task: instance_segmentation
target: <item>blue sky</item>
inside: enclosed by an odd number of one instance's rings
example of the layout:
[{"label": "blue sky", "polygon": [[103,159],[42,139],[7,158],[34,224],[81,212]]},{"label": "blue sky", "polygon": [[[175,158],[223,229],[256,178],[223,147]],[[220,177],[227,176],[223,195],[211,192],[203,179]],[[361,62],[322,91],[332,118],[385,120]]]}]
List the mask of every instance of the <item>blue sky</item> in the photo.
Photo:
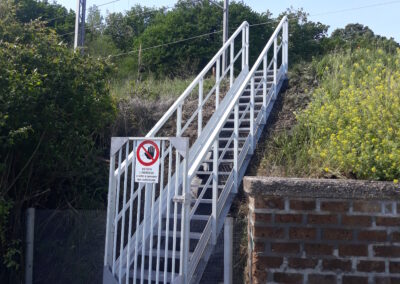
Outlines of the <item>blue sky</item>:
[{"label": "blue sky", "polygon": [[[275,16],[289,7],[299,8],[303,7],[310,15],[310,20],[315,21],[319,21],[330,26],[330,32],[337,27],[341,28],[350,23],[360,23],[368,26],[377,34],[395,38],[396,42],[400,42],[400,0],[337,0],[333,1],[325,0],[263,0],[243,0],[243,2],[258,12],[263,12],[270,10]],[[139,4],[151,7],[172,6],[178,1],[174,0],[148,0],[144,1],[126,0],[120,0],[114,3],[100,7],[103,13],[128,10],[132,5]],[[75,11],[76,5],[76,0],[57,0],[57,2]],[[87,7],[94,5],[100,5],[109,2],[113,0],[87,0]]]}]

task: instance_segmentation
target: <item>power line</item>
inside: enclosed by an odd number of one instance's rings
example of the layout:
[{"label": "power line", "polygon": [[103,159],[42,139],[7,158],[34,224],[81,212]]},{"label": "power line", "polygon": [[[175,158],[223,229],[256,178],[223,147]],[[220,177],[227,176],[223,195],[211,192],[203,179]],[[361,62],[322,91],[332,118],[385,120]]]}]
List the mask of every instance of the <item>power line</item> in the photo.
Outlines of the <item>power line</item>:
[{"label": "power line", "polygon": [[[166,43],[161,44],[145,48],[142,48],[141,51],[145,51],[148,50],[162,47],[180,43],[187,41],[193,40],[199,38],[209,36],[213,34],[221,33],[224,30],[218,30],[220,31],[216,31],[199,35],[188,38],[183,39]],[[138,52],[141,50],[139,49],[135,49],[137,50],[134,50],[117,54],[113,55],[110,55],[106,58],[110,58],[117,57]]]},{"label": "power line", "polygon": [[398,0],[396,1],[391,1],[379,3],[368,5],[350,8],[333,11],[324,12],[310,15],[308,16],[312,17],[324,15],[334,14],[346,12],[363,9],[375,7],[384,6],[393,4],[400,3],[400,1]]}]

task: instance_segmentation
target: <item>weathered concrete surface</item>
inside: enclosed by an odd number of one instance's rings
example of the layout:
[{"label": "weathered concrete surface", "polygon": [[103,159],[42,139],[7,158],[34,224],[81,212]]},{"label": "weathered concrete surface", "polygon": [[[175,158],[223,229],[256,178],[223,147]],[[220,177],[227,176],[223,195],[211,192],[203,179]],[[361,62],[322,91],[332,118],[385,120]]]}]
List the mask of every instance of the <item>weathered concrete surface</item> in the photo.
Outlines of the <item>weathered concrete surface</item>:
[{"label": "weathered concrete surface", "polygon": [[261,195],[298,197],[307,198],[331,198],[358,199],[375,199],[400,200],[400,185],[389,182],[368,181],[356,180],[315,179],[293,178],[267,177],[244,177],[244,189],[247,194],[254,196]]}]

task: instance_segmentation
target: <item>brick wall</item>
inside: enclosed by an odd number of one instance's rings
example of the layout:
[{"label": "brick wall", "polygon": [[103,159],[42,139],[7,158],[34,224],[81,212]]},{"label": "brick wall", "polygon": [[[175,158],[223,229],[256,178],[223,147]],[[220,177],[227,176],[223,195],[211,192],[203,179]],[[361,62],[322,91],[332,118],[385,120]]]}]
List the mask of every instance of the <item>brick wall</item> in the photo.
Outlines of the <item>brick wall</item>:
[{"label": "brick wall", "polygon": [[358,283],[400,283],[400,189],[391,183],[345,181],[264,178],[245,178],[245,190],[248,195],[249,213],[249,252],[248,269],[252,283]]}]

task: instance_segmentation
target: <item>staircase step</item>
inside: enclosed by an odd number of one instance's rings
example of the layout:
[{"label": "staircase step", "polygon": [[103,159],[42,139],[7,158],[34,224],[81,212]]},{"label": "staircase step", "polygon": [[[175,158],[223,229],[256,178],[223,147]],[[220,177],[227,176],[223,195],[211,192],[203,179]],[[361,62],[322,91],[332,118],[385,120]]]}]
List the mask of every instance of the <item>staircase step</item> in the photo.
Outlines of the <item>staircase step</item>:
[{"label": "staircase step", "polygon": [[[200,199],[200,203],[207,204],[212,204],[212,201],[214,200],[210,199]],[[192,203],[196,203],[199,199],[192,199]]]},{"label": "staircase step", "polygon": [[[208,215],[193,215],[191,218],[191,220],[205,221],[209,221],[207,220],[211,217]],[[181,214],[177,214],[177,218],[179,219],[181,218]],[[173,219],[173,216],[170,217]]]},{"label": "staircase step", "polygon": [[[196,174],[199,175],[208,175],[213,174],[213,171],[197,171]],[[222,172],[220,170],[218,174],[221,175],[229,175],[232,173],[230,172]]]},{"label": "staircase step", "polygon": [[[172,258],[173,251],[172,250],[168,250],[167,252],[167,256],[168,258]],[[165,254],[165,250],[164,249],[160,249],[160,257],[163,258],[164,258]],[[157,257],[157,249],[152,249],[152,257]],[[175,251],[175,259],[179,259],[180,253],[180,251]],[[150,250],[145,250],[144,254],[145,256],[149,256],[150,254]],[[142,251],[140,249],[138,252],[138,255],[142,255]],[[189,252],[189,258],[192,254],[192,252]],[[177,236],[179,236],[178,234]]]},{"label": "staircase step", "polygon": [[[149,280],[149,272],[148,270],[144,270],[143,280]],[[151,270],[151,277],[152,281],[155,281],[156,279],[156,271]],[[159,271],[159,276],[160,282],[163,282],[164,276],[164,271]],[[171,282],[172,278],[172,273],[170,272],[166,272],[167,274],[167,282]],[[141,275],[141,271],[139,269],[137,272],[137,279],[140,279]],[[130,271],[129,276],[131,278],[133,278],[133,271]],[[175,277],[179,274],[175,273]]]},{"label": "staircase step", "polygon": [[[250,128],[246,127],[241,127],[240,126],[239,131],[243,132],[244,131],[250,131]],[[223,128],[222,131],[234,131],[234,128],[226,127],[228,128]]]},{"label": "staircase step", "polygon": [[[198,239],[196,240],[200,239],[202,234],[197,232],[190,232],[189,237],[191,239]],[[169,231],[168,234],[169,237],[172,237],[173,235],[173,231]],[[165,237],[166,235],[166,231],[162,231],[161,234],[161,236]],[[181,232],[179,231],[176,232],[178,239],[181,235]],[[158,234],[158,232],[156,232],[156,237]]]}]

